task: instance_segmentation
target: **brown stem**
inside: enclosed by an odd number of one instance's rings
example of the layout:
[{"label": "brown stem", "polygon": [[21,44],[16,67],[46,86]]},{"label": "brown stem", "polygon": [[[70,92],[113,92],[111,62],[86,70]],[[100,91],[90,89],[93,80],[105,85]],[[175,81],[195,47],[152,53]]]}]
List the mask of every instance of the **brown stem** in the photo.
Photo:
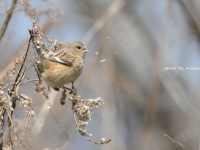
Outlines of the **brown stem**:
[{"label": "brown stem", "polygon": [[17,3],[17,0],[13,0],[12,4],[10,8],[7,12],[7,16],[0,31],[0,42],[2,38],[3,37],[8,26],[8,24],[12,16],[13,12],[14,9]]},{"label": "brown stem", "polygon": [[[33,37],[31,33],[29,40],[28,45],[24,58],[21,66],[19,71],[15,80],[15,83],[17,83],[18,79],[19,79],[23,68],[27,57],[30,45],[32,38]],[[14,84],[13,88],[12,88],[11,92],[14,92],[17,86],[17,84]]]},{"label": "brown stem", "polygon": [[[16,100],[17,100],[16,96],[13,97],[14,92],[16,95],[17,88],[19,85],[24,76],[25,72],[22,72],[24,67],[25,63],[28,53],[30,45],[32,39],[32,35],[31,33],[29,40],[28,46],[26,51],[25,54],[24,58],[18,73],[15,80],[13,87],[11,90],[10,94],[9,92],[10,97],[12,97],[12,103],[13,101],[12,106],[14,111],[15,110],[16,104]],[[11,144],[12,147],[11,131],[12,120],[10,119],[12,119],[13,111],[12,111],[9,117],[9,114],[8,116],[9,132],[9,141]],[[0,142],[0,150],[3,148],[3,140],[1,144]],[[0,138],[3,138],[3,133],[2,136]],[[4,112],[4,116],[5,118],[5,114]],[[26,68],[25,69],[26,71]]]}]

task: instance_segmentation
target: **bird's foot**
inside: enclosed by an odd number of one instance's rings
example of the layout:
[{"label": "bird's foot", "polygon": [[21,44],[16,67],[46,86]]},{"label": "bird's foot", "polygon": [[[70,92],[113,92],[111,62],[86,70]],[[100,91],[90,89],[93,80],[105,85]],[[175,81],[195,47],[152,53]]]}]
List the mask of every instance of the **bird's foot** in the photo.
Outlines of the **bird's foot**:
[{"label": "bird's foot", "polygon": [[55,91],[59,91],[60,90],[59,87],[54,87],[54,88]]}]

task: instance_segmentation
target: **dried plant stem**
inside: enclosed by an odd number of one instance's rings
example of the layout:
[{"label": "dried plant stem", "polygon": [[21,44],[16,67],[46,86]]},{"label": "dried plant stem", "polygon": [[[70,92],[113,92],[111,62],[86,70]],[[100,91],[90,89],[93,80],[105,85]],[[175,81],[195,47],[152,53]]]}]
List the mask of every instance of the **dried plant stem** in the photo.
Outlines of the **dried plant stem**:
[{"label": "dried plant stem", "polygon": [[12,4],[10,8],[7,12],[7,16],[0,31],[0,42],[2,38],[3,37],[8,26],[8,24],[12,16],[13,12],[14,9],[17,3],[17,0],[13,0]]},{"label": "dried plant stem", "polygon": [[185,149],[186,149],[185,145],[184,145],[178,141],[170,137],[169,135],[165,134],[163,135],[168,138],[172,143],[175,143],[181,147]]},{"label": "dried plant stem", "polygon": [[[4,80],[3,79],[6,75],[6,74],[10,68],[12,68],[15,64],[15,60],[14,62],[15,58],[12,58],[12,59],[8,65],[2,70],[1,69],[0,76],[0,80]],[[40,29],[40,31],[44,33],[48,31],[48,30],[52,25],[54,23],[51,22],[47,19],[44,23]],[[27,48],[26,47],[20,48],[20,49],[20,50],[17,50],[16,54],[14,55],[23,55],[24,52],[19,51],[21,50],[22,49],[25,49]],[[27,42],[28,41],[24,42],[27,43]]]},{"label": "dried plant stem", "polygon": [[[2,150],[3,146],[3,135],[4,121],[4,117],[3,118],[1,121],[2,121],[0,128],[1,132],[0,133],[0,150]],[[5,116],[4,115],[5,113],[5,109],[2,109],[1,113],[0,111],[1,115],[1,116]]]},{"label": "dried plant stem", "polygon": [[[20,83],[18,81],[21,75],[22,70],[24,66],[28,53],[31,41],[33,36],[31,35],[29,39],[27,50],[26,50],[24,58],[21,66],[19,71],[15,80],[15,83],[18,83],[16,82]],[[15,91],[18,84],[14,84],[13,88],[12,88],[11,92],[14,92]]]},{"label": "dried plant stem", "polygon": [[[14,84],[9,94],[10,94],[10,97],[12,97],[12,103],[13,101],[12,106],[13,110],[15,109],[16,105],[16,93],[19,85],[24,76],[25,72],[24,70],[23,72],[23,70],[25,63],[29,50],[30,44],[33,36],[32,35],[31,33],[29,40],[27,49],[25,53],[24,58],[18,73],[15,80]],[[13,111],[12,110],[10,114],[8,114],[9,130],[9,142],[11,145],[12,148],[11,132],[12,118]],[[2,150],[3,149],[3,131],[1,135],[0,133],[0,139],[2,139],[0,142],[0,150]],[[5,117],[6,111],[4,111],[3,117]],[[4,119],[3,121],[3,126],[4,124]],[[26,67],[25,70],[27,69]]]}]

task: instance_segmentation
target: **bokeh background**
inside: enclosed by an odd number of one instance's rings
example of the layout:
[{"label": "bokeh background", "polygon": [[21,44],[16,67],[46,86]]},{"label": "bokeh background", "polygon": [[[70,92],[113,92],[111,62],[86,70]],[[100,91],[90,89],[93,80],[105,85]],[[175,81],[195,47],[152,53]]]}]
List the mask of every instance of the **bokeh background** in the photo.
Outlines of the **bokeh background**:
[{"label": "bokeh background", "polygon": [[[200,0],[37,0],[33,1],[29,0],[18,0],[11,19],[4,35],[0,42],[0,62],[1,76],[10,68],[15,57],[25,51],[29,36],[28,29],[32,27],[34,11],[38,17],[41,30],[49,37],[63,42],[76,41],[81,41],[85,43],[90,51],[86,57],[84,70],[81,76],[75,84],[80,95],[85,98],[103,97],[104,101],[104,105],[94,111],[91,122],[89,123],[88,131],[92,133],[95,139],[99,139],[102,137],[112,137],[112,142],[106,145],[96,145],[87,141],[84,137],[80,136],[76,129],[70,102],[63,106],[60,105],[59,99],[60,93],[51,90],[50,97],[50,102],[51,108],[48,107],[49,103],[36,93],[32,84],[22,87],[21,92],[25,93],[33,99],[33,105],[36,116],[27,130],[24,131],[23,119],[25,118],[25,112],[18,108],[15,113],[15,117],[14,121],[17,129],[17,133],[23,137],[21,149],[37,150],[42,149],[87,150],[85,149],[98,150],[123,150],[180,150],[184,149],[191,150],[200,150],[200,94],[199,90],[200,86]],[[0,27],[2,27],[7,14],[6,10],[10,8],[12,0],[0,0]],[[34,78],[36,74],[34,70],[30,70],[27,76]],[[32,51],[30,55],[36,54]]]}]

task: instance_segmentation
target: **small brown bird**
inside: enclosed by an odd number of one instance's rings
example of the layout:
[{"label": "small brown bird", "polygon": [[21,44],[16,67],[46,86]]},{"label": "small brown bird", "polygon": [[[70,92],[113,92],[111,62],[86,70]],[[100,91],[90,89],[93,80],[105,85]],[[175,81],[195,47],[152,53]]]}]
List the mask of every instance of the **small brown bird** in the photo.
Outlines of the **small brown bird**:
[{"label": "small brown bird", "polygon": [[82,71],[84,62],[85,55],[88,51],[85,47],[83,43],[79,42],[69,42],[61,49],[51,55],[47,56],[43,55],[40,59],[37,64],[38,69],[41,74],[41,75],[46,82],[48,86],[53,87],[57,91],[59,87],[63,87],[66,84],[72,83],[72,87],[73,89],[73,84],[80,75]]}]

